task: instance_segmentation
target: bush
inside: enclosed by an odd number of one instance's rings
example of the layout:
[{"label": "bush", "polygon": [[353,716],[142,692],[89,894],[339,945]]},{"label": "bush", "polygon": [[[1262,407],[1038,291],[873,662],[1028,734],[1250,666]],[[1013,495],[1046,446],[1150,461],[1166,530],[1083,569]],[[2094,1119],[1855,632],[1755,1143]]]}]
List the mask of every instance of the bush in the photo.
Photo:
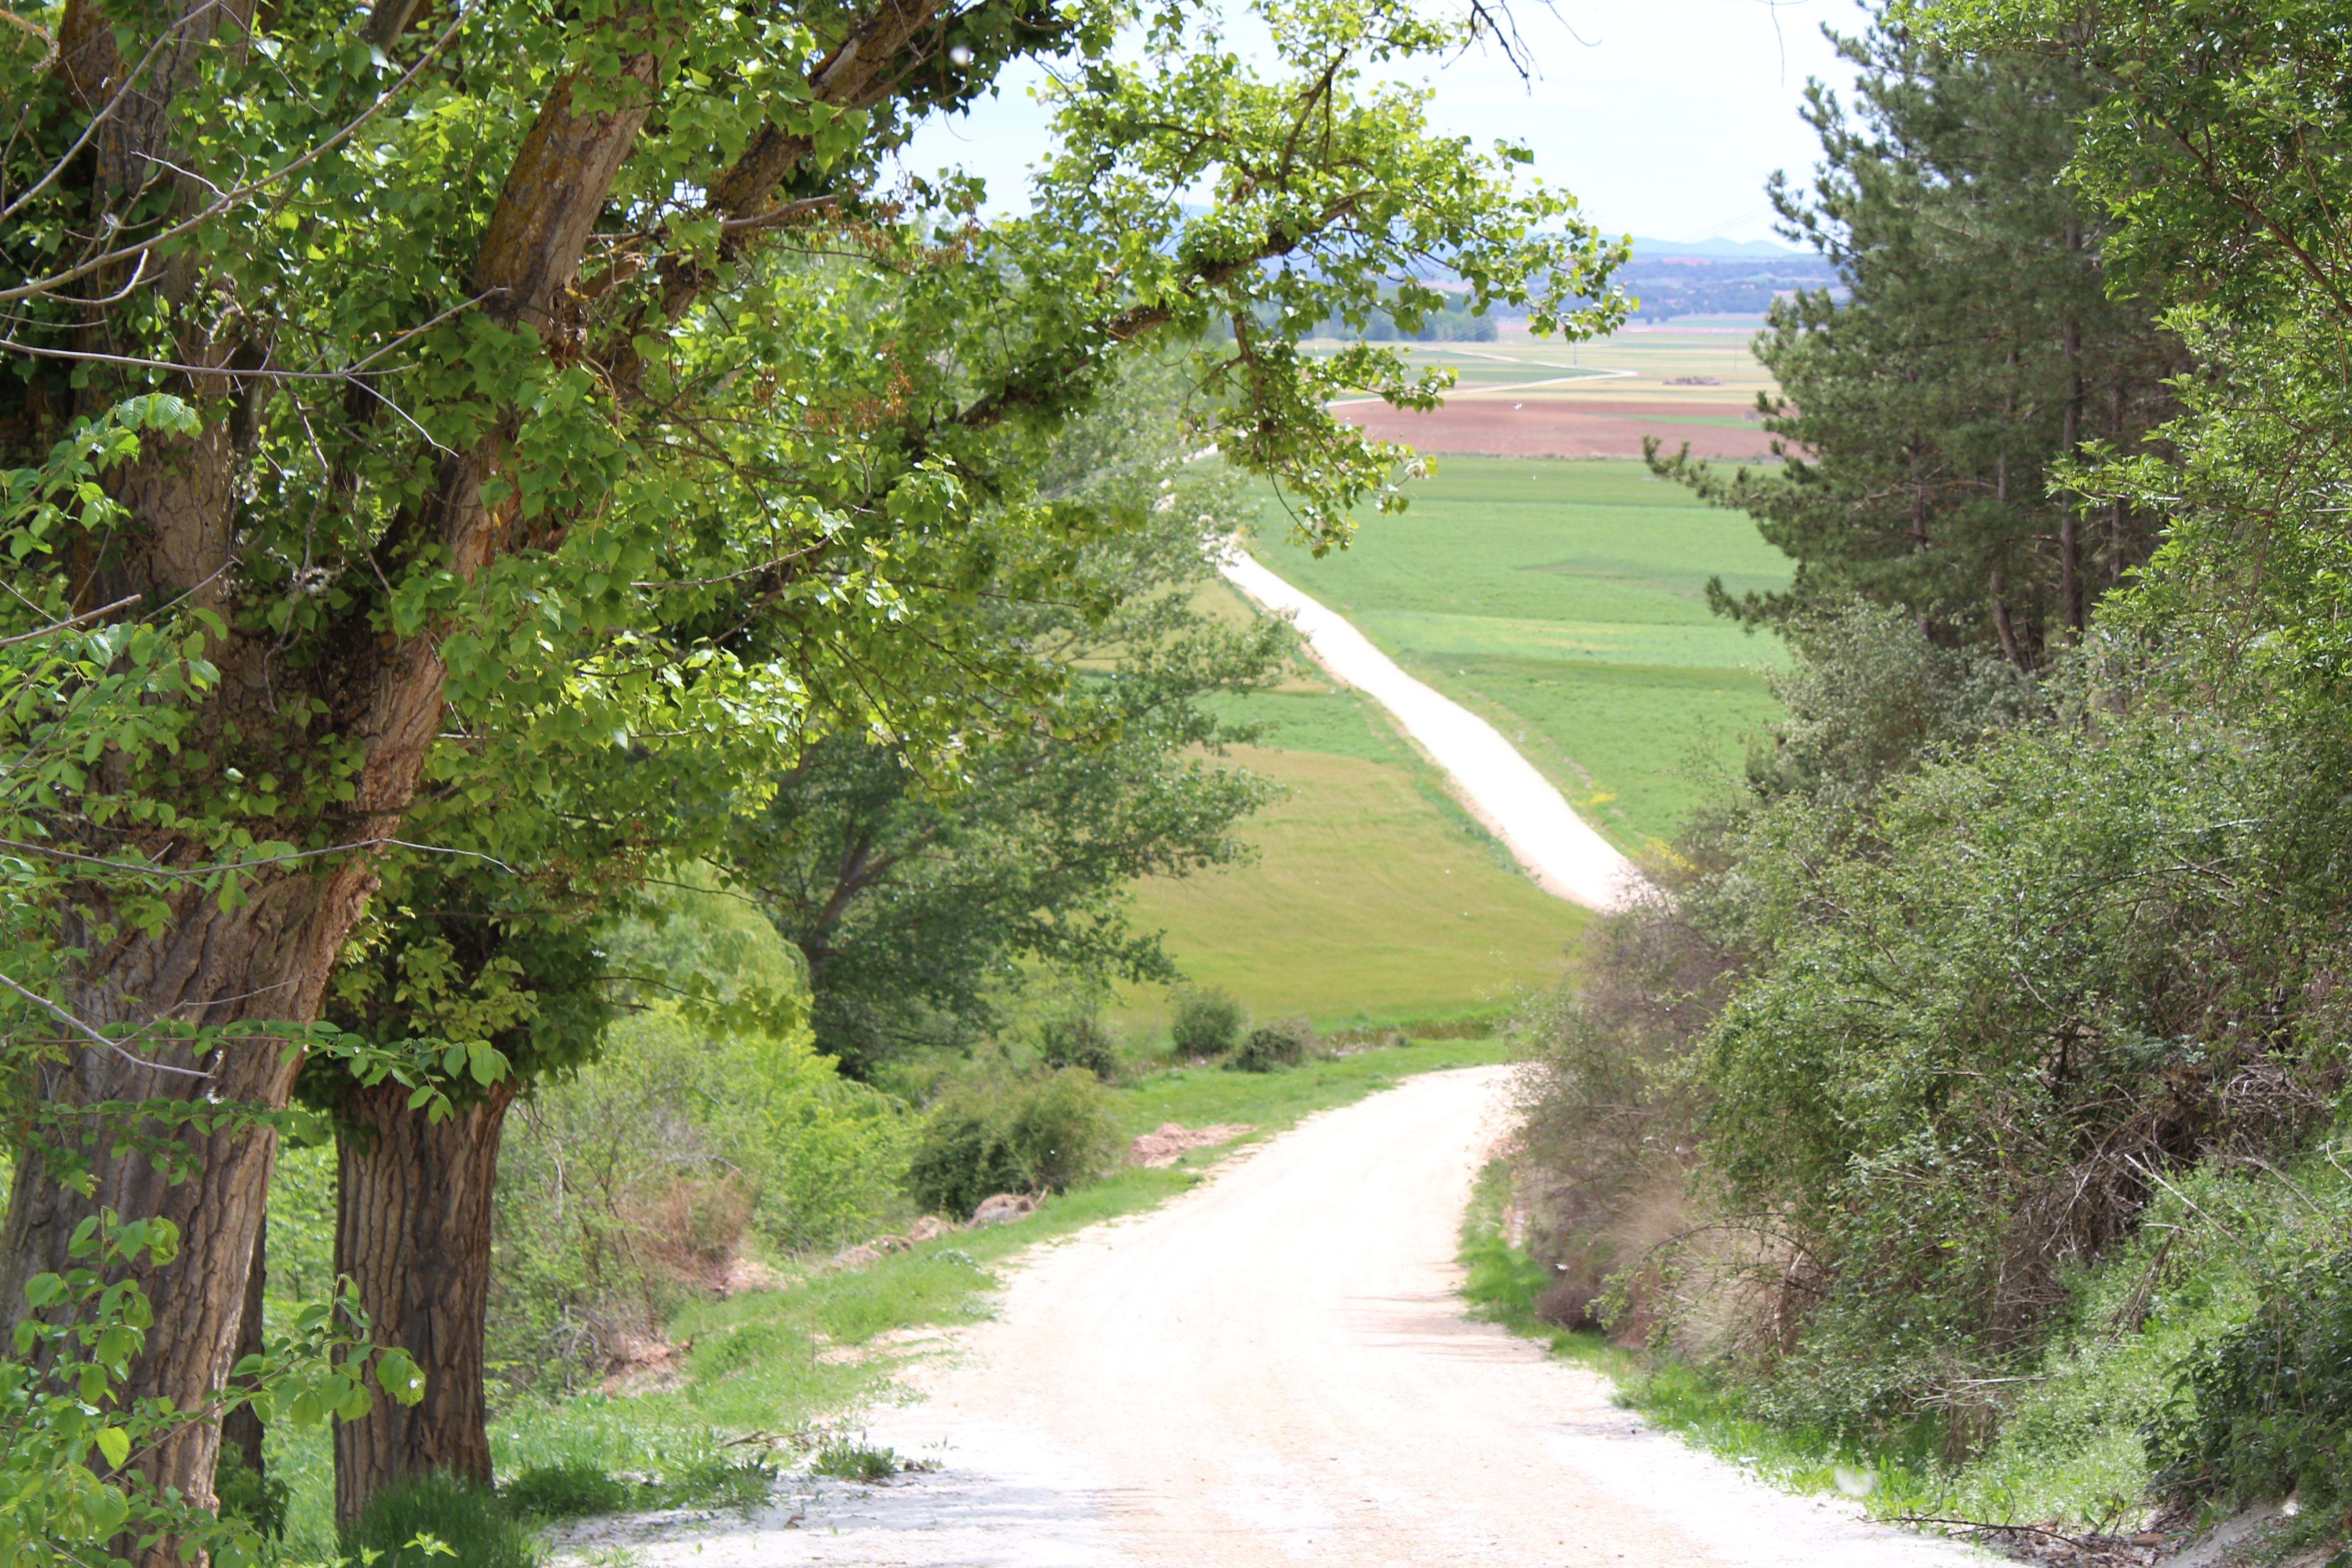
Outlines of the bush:
[{"label": "bush", "polygon": [[2158,1484],[2184,1503],[2220,1499],[2234,1503],[2293,1496],[2315,1511],[2338,1510],[2352,1494],[2352,1253],[2340,1253],[2280,1281],[2253,1316],[2194,1361],[2186,1373],[2191,1397],[2156,1424],[2150,1447],[2158,1460]]},{"label": "bush", "polygon": [[983,1199],[999,1192],[1061,1192],[1098,1177],[1115,1159],[1121,1143],[1108,1093],[1095,1074],[1073,1066],[1044,1078],[993,1080],[958,1089],[941,1100],[928,1119],[907,1180],[919,1205],[944,1213],[968,1215]]},{"label": "bush", "polygon": [[1173,1047],[1179,1054],[1194,1057],[1221,1056],[1233,1049],[1239,1039],[1245,1022],[1243,1010],[1234,999],[1219,989],[1189,987],[1174,993],[1171,1031]]},{"label": "bush", "polygon": [[224,1520],[239,1519],[263,1539],[283,1542],[291,1491],[284,1481],[248,1466],[239,1449],[224,1442],[216,1462],[215,1483],[217,1515]]},{"label": "bush", "polygon": [[541,1083],[511,1122],[499,1162],[488,1352],[493,1367],[509,1386],[493,1393],[500,1403],[524,1388],[558,1395],[600,1378],[621,1335],[647,1335],[674,1310],[717,1289],[748,1245],[782,1251],[835,1247],[873,1229],[897,1205],[915,1127],[901,1105],[866,1085],[846,1081],[803,1039],[724,1034],[698,1026],[675,1008],[656,1005],[614,1025],[604,1057],[568,1081]]},{"label": "bush", "polygon": [[1229,1070],[1269,1072],[1302,1065],[1313,1042],[1312,1028],[1302,1019],[1287,1019],[1278,1024],[1252,1031],[1224,1064]]},{"label": "bush", "polygon": [[[488,1489],[447,1475],[425,1475],[403,1479],[379,1493],[356,1525],[345,1532],[341,1547],[346,1556],[362,1560],[373,1552],[377,1568],[537,1568],[543,1556],[533,1532],[510,1515]],[[421,1537],[431,1537],[450,1549],[453,1556],[412,1546]]]},{"label": "bush", "polygon": [[1046,1023],[1041,1029],[1041,1054],[1044,1066],[1055,1070],[1072,1067],[1084,1068],[1106,1082],[1117,1079],[1121,1067],[1115,1036],[1099,1018],[1089,1014],[1077,1014]]}]

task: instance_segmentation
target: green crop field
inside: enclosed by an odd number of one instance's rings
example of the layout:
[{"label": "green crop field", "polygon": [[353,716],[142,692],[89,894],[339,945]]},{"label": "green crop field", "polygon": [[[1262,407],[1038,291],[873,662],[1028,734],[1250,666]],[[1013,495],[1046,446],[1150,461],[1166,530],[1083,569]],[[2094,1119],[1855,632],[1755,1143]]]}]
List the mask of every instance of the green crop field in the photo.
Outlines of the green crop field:
[{"label": "green crop field", "polygon": [[1352,548],[1318,561],[1283,544],[1270,521],[1257,552],[1269,566],[1345,615],[1408,670],[1496,724],[1619,847],[1633,852],[1672,836],[1691,809],[1739,762],[1747,738],[1773,716],[1762,670],[1780,661],[1779,644],[1710,615],[1703,599],[1706,579],[1719,574],[1733,593],[1784,586],[1788,567],[1744,516],[1704,507],[1633,462],[1447,458],[1433,479],[1416,486],[1405,515],[1366,520]]}]

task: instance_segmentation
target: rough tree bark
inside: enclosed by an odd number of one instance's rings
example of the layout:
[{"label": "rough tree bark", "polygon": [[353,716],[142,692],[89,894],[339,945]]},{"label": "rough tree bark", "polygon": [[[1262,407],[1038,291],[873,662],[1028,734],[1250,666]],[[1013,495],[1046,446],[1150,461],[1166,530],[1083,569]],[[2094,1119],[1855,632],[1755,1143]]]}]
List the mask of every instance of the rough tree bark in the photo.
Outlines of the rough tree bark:
[{"label": "rough tree bark", "polygon": [[502,1080],[437,1124],[409,1110],[397,1086],[352,1087],[340,1101],[339,1177],[335,1268],[353,1279],[379,1337],[405,1348],[425,1375],[424,1399],[412,1407],[380,1399],[370,1414],[334,1431],[335,1502],[338,1522],[354,1521],[378,1489],[406,1474],[446,1471],[488,1486],[492,1479],[483,1381],[485,1314],[489,1279],[491,1207],[501,1129],[516,1088]]},{"label": "rough tree bark", "polygon": [[[256,1235],[241,1311],[241,1325],[236,1352],[236,1360],[262,1352],[265,1345],[265,1301],[267,1266],[266,1211],[263,1224]],[[248,1468],[260,1475],[265,1469],[263,1423],[250,1405],[241,1405],[223,1419],[221,1440],[223,1454],[234,1449]]]},{"label": "rough tree bark", "polygon": [[[2070,503],[2063,503],[2060,539],[2061,612],[2068,626],[2079,637],[2085,626],[2084,560],[2077,509]],[[2063,346],[2068,367],[2068,392],[2062,416],[2062,451],[2070,458],[2079,454],[2085,389],[2082,368],[2082,336],[2080,321],[2069,316],[2063,327]],[[2081,250],[2080,228],[2070,219],[2063,237],[2070,258]]]}]

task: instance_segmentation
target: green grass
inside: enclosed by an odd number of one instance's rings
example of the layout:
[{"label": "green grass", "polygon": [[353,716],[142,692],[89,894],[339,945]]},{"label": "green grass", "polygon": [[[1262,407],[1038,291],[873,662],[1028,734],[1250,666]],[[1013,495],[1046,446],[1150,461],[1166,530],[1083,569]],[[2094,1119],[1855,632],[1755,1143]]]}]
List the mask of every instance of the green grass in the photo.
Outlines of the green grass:
[{"label": "green grass", "polygon": [[[1234,759],[1287,785],[1288,795],[1242,826],[1260,853],[1255,863],[1234,870],[1141,884],[1136,893],[1136,926],[1165,932],[1165,945],[1192,980],[1225,988],[1261,1018],[1304,1014],[1323,1028],[1447,1016],[1508,1005],[1522,991],[1552,984],[1591,917],[1539,889],[1444,794],[1431,770],[1395,742],[1394,762],[1319,751],[1235,750]],[[1309,722],[1325,732],[1363,724],[1360,699],[1276,695],[1252,699],[1258,705],[1308,710],[1318,700],[1329,708]],[[1130,1034],[1153,1035],[1165,1025],[1165,998],[1158,991],[1129,994],[1121,1021]]]},{"label": "green grass", "polygon": [[1269,544],[1259,554],[1275,570],[1345,614],[1410,671],[1496,724],[1617,845],[1633,851],[1671,836],[1741,756],[1746,736],[1770,720],[1775,709],[1760,673],[1784,658],[1775,639],[1750,635],[1707,612],[1703,584],[1717,574],[1733,593],[1784,587],[1789,566],[1743,516],[1695,504],[1680,488],[1653,479],[1640,464],[1452,458],[1412,492],[1412,508],[1402,517],[1367,519],[1350,549],[1317,562],[1301,551]]}]

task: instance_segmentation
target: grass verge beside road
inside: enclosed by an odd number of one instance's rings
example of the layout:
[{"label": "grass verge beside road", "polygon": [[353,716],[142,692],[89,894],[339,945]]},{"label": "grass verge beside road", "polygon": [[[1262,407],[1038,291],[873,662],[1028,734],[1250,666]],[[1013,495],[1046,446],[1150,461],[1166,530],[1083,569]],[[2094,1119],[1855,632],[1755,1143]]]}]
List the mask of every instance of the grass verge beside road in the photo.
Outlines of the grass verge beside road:
[{"label": "grass verge beside road", "polygon": [[1549,1268],[1507,1240],[1503,1223],[1512,1181],[1507,1163],[1497,1159],[1483,1170],[1465,1218],[1460,1258],[1466,1271],[1462,1293],[1476,1316],[1547,1346],[1551,1354],[1599,1373],[1616,1384],[1616,1402],[1656,1426],[1792,1492],[1861,1494],[1873,1515],[1890,1519],[1927,1510],[1946,1497],[1946,1485],[1936,1470],[1932,1435],[1922,1430],[1916,1445],[1858,1445],[1813,1431],[1768,1424],[1744,1413],[1731,1389],[1677,1356],[1615,1344],[1600,1332],[1564,1330],[1538,1317],[1535,1301],[1549,1281]]}]

